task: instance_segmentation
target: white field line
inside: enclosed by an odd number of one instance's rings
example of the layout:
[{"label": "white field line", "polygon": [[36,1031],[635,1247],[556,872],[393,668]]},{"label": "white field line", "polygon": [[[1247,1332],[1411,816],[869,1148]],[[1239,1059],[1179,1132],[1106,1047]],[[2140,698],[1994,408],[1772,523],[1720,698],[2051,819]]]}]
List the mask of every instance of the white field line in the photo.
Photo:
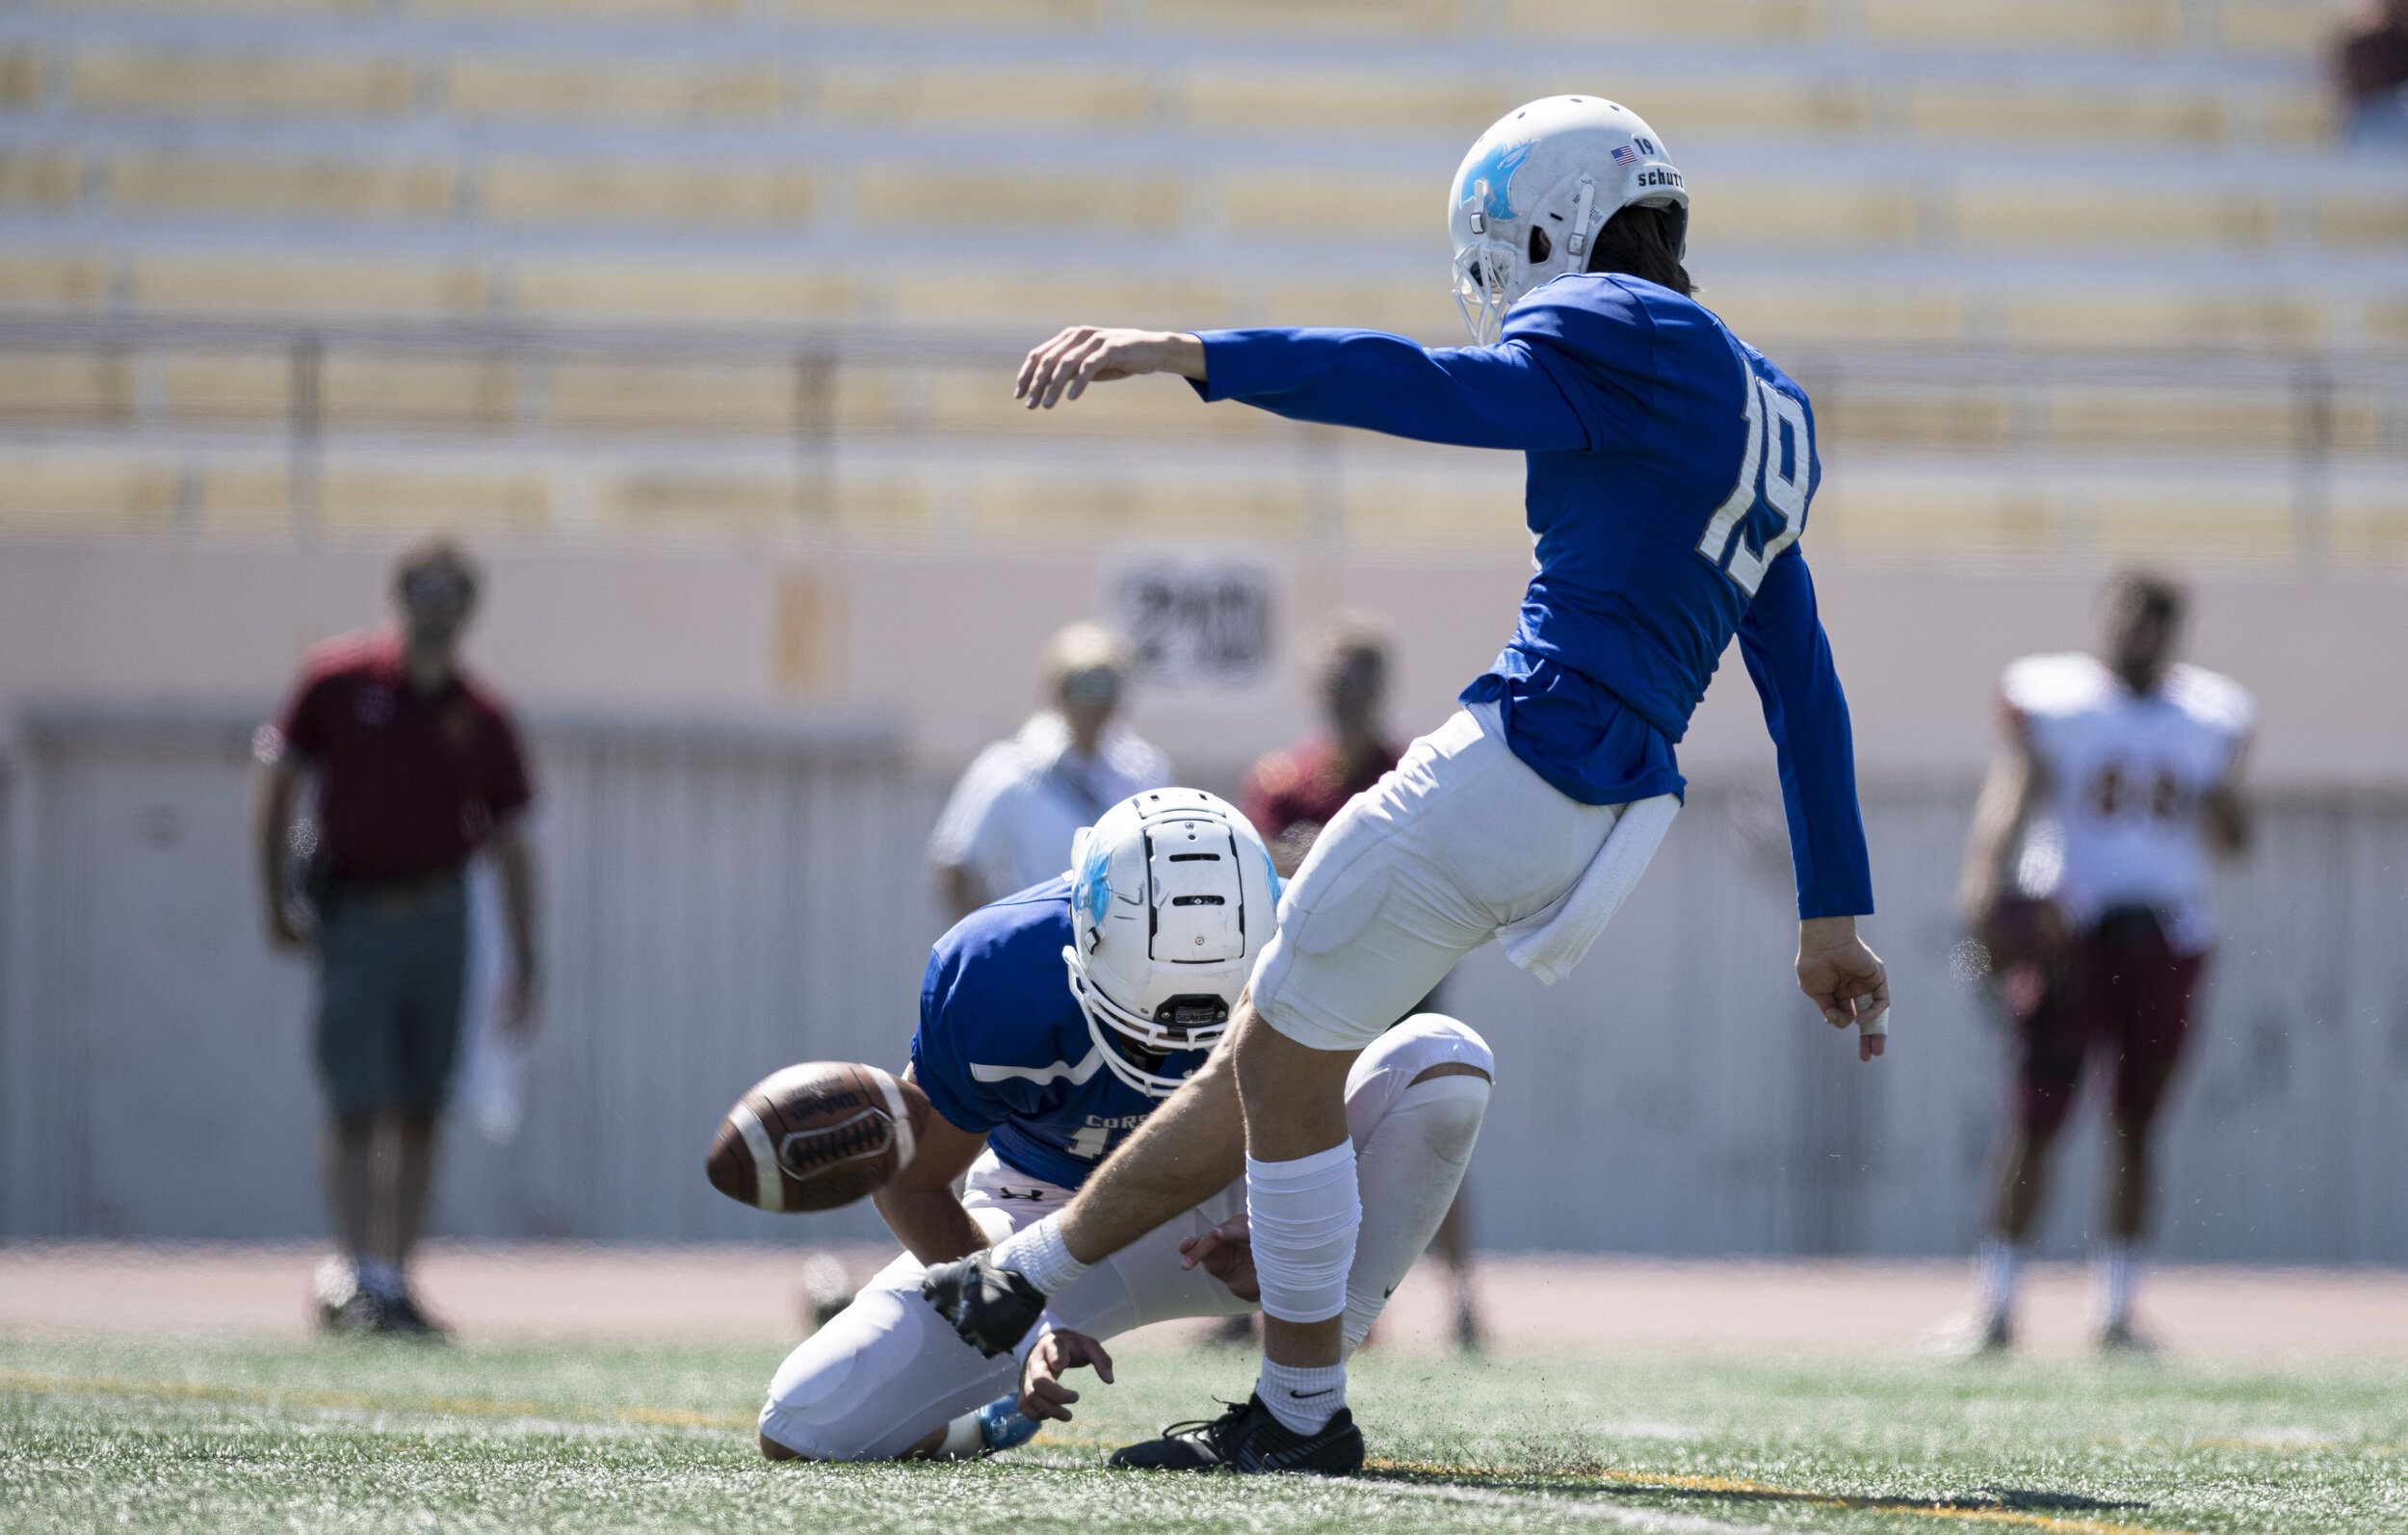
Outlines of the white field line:
[{"label": "white field line", "polygon": [[1761,1524],[1743,1525],[1689,1515],[1658,1512],[1589,1499],[1509,1494],[1486,1489],[1360,1480],[1351,1483],[1347,1490],[1374,1495],[1418,1497],[1597,1521],[1656,1535],[1761,1535],[1767,1526]]}]

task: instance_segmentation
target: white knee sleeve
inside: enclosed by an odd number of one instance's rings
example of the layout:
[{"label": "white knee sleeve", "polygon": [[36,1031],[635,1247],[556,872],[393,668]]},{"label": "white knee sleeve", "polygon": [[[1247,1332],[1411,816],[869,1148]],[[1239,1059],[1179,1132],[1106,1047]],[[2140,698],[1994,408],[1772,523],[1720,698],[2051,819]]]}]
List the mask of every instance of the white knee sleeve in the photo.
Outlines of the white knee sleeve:
[{"label": "white knee sleeve", "polygon": [[1277,1162],[1246,1160],[1247,1204],[1253,1254],[1265,1314],[1285,1322],[1318,1322],[1337,1315],[1345,1310],[1347,1283],[1362,1210],[1353,1145],[1350,1140],[1312,1157]]},{"label": "white knee sleeve", "polygon": [[1348,1350],[1359,1343],[1381,1313],[1390,1295],[1426,1248],[1456,1196],[1491,1096],[1487,1079],[1454,1074],[1410,1084],[1371,1131],[1356,1160],[1363,1216],[1355,1256],[1348,1278],[1344,1340]]}]

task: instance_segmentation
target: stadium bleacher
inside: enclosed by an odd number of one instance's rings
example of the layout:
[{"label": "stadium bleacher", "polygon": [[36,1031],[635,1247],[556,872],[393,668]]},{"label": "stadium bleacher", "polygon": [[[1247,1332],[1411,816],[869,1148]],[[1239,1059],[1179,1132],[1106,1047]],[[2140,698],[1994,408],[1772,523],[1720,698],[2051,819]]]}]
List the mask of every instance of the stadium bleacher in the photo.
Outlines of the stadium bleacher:
[{"label": "stadium bleacher", "polygon": [[2319,61],[2334,13],[2318,0],[28,0],[0,17],[0,533],[273,536],[437,522],[556,539],[720,533],[1032,541],[1122,531],[1386,546],[1501,545],[1496,530],[1461,528],[1467,503],[1493,504],[1511,543],[1511,477],[1132,388],[1033,424],[1003,399],[1011,356],[1064,322],[1359,324],[1453,341],[1439,194],[1467,139],[1516,101],[1560,90],[1612,90],[1665,131],[1696,197],[1691,264],[1708,301],[1814,390],[1832,467],[1819,538],[1914,555],[2175,547],[2250,561],[2408,553],[2408,161],[2337,144]]}]

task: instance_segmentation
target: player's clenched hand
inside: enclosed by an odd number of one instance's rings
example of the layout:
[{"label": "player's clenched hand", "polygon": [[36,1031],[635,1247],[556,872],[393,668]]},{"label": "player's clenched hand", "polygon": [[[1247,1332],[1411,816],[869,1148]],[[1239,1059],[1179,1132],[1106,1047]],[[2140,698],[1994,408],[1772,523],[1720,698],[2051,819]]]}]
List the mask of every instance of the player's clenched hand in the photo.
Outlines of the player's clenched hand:
[{"label": "player's clenched hand", "polygon": [[[1856,933],[1853,917],[1809,919],[1800,923],[1796,974],[1801,989],[1835,1028],[1881,1018],[1889,1010],[1890,999],[1885,966]],[[1885,1037],[1879,1033],[1860,1035],[1860,1060],[1868,1061],[1884,1053]]]},{"label": "player's clenched hand", "polygon": [[1099,1340],[1075,1331],[1056,1330],[1044,1336],[1031,1351],[1023,1365],[1018,1398],[1019,1412],[1034,1420],[1071,1421],[1072,1416],[1067,1405],[1080,1400],[1080,1393],[1060,1384],[1060,1377],[1071,1368],[1092,1366],[1105,1384],[1113,1383],[1112,1366],[1109,1355]]},{"label": "player's clenched hand", "polygon": [[1260,1300],[1259,1281],[1251,1255],[1249,1217],[1242,1210],[1238,1215],[1180,1243],[1182,1268],[1191,1270],[1199,1265],[1242,1299]]},{"label": "player's clenched hand", "polygon": [[1067,328],[1028,353],[1016,378],[1013,399],[1024,401],[1029,408],[1051,408],[1062,399],[1079,399],[1089,383],[1165,371],[1201,381],[1205,377],[1204,348],[1193,334],[1081,325]]}]

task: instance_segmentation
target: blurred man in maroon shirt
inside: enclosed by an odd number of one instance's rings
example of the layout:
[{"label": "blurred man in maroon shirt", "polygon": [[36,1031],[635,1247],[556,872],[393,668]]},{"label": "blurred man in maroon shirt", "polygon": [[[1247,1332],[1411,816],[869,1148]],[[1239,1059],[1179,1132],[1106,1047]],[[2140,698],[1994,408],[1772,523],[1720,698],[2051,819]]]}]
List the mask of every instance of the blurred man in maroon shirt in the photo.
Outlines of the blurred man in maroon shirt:
[{"label": "blurred man in maroon shirt", "polygon": [[[1246,775],[1240,805],[1265,841],[1282,879],[1294,876],[1322,829],[1355,794],[1369,788],[1396,766],[1401,754],[1383,729],[1389,663],[1385,637],[1374,625],[1348,617],[1335,625],[1322,650],[1316,679],[1328,731],[1261,758]],[[1466,1188],[1463,1184],[1431,1243],[1450,1268],[1453,1290],[1455,1331],[1461,1347],[1479,1347],[1480,1332],[1472,1291]],[[1440,1011],[1441,984],[1411,1010],[1415,1013]],[[1233,1318],[1229,1331],[1242,1338],[1250,1326],[1251,1317]]]},{"label": "blurred man in maroon shirt", "polygon": [[[436,1122],[446,1096],[461,1025],[467,951],[466,862],[483,848],[493,853],[511,961],[501,1007],[502,1028],[522,1034],[533,1023],[537,976],[532,863],[517,826],[533,794],[514,730],[499,702],[457,666],[458,645],[476,603],[477,570],[458,545],[437,539],[407,554],[395,574],[400,630],[344,637],[313,650],[282,717],[259,738],[265,773],[257,843],[270,941],[283,950],[314,949],[319,972],[314,1055],[331,1110],[323,1172],[340,1254],[320,1269],[317,1299],[329,1331],[432,1334],[408,1287],[407,1264],[429,1204]],[[315,779],[315,831],[296,818],[303,790]],[[286,875],[296,853],[305,873],[298,893]]]}]

